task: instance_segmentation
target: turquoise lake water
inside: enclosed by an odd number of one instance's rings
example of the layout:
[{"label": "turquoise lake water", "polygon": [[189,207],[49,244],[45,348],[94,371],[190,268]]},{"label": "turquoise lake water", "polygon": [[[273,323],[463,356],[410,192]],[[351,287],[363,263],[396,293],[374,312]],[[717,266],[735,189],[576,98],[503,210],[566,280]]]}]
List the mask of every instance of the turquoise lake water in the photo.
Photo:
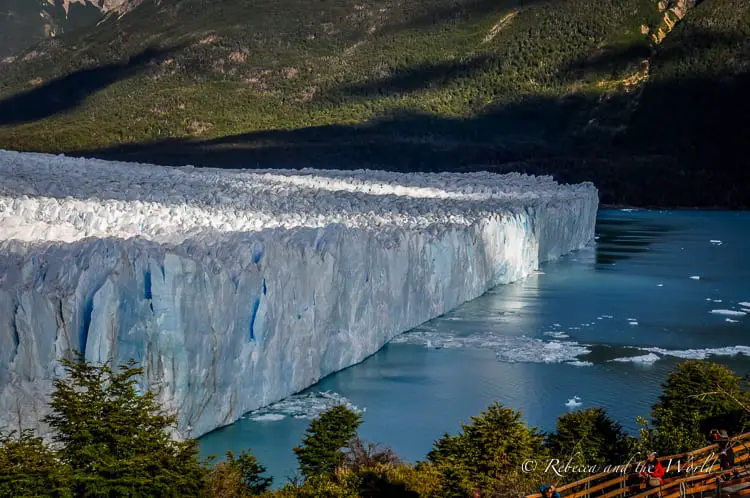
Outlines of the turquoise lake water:
[{"label": "turquoise lake water", "polygon": [[250,447],[279,485],[297,469],[292,447],[298,444],[312,416],[334,403],[346,402],[364,411],[360,437],[390,446],[403,458],[412,462],[425,457],[435,439],[446,432],[457,432],[460,423],[495,401],[522,411],[527,423],[552,431],[557,417],[571,409],[602,406],[629,431],[635,431],[635,416],[648,414],[670,369],[685,358],[709,358],[728,365],[740,374],[750,374],[750,217],[750,213],[738,212],[606,210],[599,213],[596,242],[589,247],[546,265],[524,281],[496,288],[481,297],[398,338],[364,362],[330,376],[296,396],[200,438],[201,453],[220,455]]}]

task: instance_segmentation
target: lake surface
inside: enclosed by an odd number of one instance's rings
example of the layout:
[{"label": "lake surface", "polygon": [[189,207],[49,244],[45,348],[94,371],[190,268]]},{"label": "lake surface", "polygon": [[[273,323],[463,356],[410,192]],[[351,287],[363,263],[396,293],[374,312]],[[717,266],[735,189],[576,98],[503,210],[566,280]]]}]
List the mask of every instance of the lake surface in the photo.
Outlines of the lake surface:
[{"label": "lake surface", "polygon": [[669,371],[684,358],[709,358],[728,365],[740,374],[750,374],[750,248],[750,212],[736,212],[607,210],[599,213],[596,244],[544,266],[524,281],[496,288],[481,297],[398,338],[363,363],[329,376],[302,393],[200,438],[201,453],[220,455],[250,447],[280,486],[297,468],[292,448],[298,444],[311,417],[335,403],[345,402],[364,410],[360,435],[367,440],[390,445],[404,460],[422,460],[436,438],[446,432],[457,432],[459,425],[495,401],[522,411],[527,423],[552,431],[557,417],[571,409],[602,406],[629,431],[636,431],[635,416],[647,416]]}]

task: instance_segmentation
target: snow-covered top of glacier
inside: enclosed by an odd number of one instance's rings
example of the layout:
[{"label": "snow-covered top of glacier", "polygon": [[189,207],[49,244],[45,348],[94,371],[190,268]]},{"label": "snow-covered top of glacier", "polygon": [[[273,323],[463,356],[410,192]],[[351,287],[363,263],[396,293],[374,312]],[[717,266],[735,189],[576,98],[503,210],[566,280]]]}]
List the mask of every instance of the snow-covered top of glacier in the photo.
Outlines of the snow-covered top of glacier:
[{"label": "snow-covered top of glacier", "polygon": [[160,242],[176,243],[194,235],[209,232],[251,232],[271,228],[319,227],[336,224],[365,229],[391,227],[418,229],[434,225],[467,225],[486,217],[548,202],[565,202],[575,198],[596,196],[593,184],[560,185],[550,177],[535,177],[515,173],[499,175],[486,172],[407,174],[378,171],[288,170],[231,170],[185,167],[179,168],[29,153],[0,151],[0,235],[6,240],[70,242],[91,236],[126,238],[139,237]]}]

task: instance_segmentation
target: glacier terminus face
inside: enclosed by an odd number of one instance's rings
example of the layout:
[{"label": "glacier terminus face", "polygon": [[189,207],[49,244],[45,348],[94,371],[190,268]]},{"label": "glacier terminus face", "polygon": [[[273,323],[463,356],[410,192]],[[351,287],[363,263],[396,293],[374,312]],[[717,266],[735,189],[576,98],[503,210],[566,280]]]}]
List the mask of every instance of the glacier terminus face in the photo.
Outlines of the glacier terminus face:
[{"label": "glacier terminus face", "polygon": [[324,376],[364,360],[397,335],[479,296],[495,286],[521,279],[544,263],[592,241],[599,196],[592,184],[559,185],[549,177],[479,173],[402,174],[374,171],[274,170],[222,170],[187,167],[177,168],[0,151],[0,429],[36,428],[45,433],[42,422],[53,381],[63,373],[57,360],[80,350],[89,361],[122,363],[134,357],[145,370],[140,388],[154,390],[164,407],[177,413],[180,435],[193,438],[237,420],[242,414],[277,401],[311,385]]}]

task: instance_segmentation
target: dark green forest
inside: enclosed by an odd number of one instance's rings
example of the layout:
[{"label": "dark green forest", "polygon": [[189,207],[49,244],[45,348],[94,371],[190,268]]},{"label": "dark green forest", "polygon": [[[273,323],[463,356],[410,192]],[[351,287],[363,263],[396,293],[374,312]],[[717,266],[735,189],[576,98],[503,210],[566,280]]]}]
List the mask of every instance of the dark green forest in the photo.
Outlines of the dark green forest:
[{"label": "dark green forest", "polygon": [[0,148],[160,163],[249,168],[260,167],[374,168],[401,171],[515,171],[553,175],[562,182],[594,181],[605,204],[649,206],[749,208],[750,178],[746,149],[750,139],[750,102],[746,91],[750,78],[750,4],[739,0],[665,0],[372,0],[368,1],[232,0],[146,0],[130,13],[39,43],[11,62],[0,62]]}]

